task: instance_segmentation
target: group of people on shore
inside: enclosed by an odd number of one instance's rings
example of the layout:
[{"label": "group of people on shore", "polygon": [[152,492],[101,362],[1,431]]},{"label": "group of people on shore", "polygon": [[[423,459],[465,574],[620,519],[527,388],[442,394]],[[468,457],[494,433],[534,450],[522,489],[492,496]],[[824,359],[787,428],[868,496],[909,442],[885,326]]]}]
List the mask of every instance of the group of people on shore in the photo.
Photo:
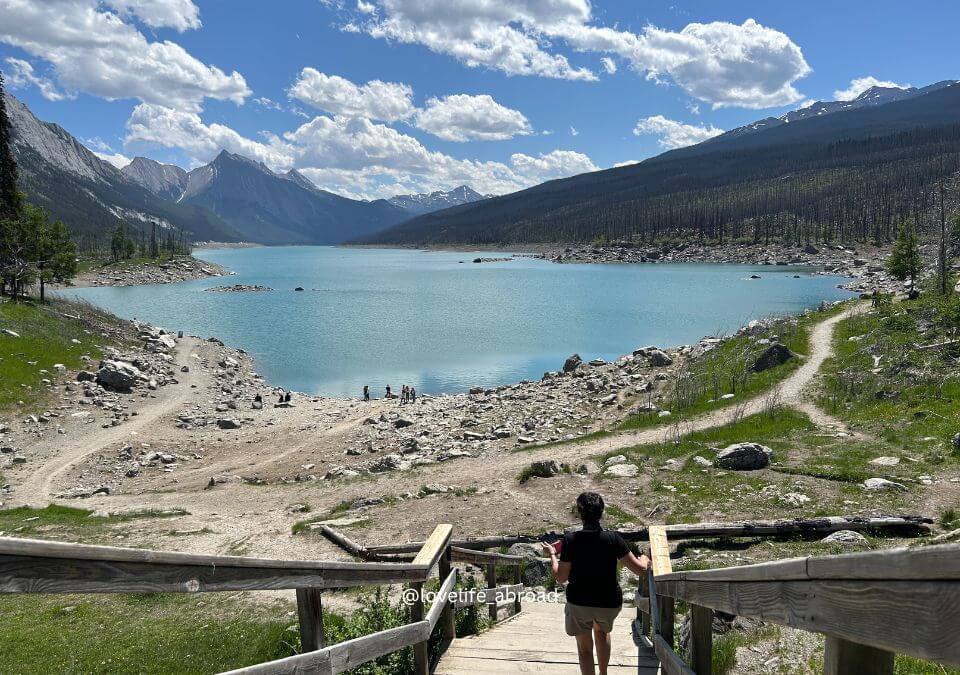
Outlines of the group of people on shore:
[{"label": "group of people on shore", "polygon": [[[415,388],[407,385],[403,385],[400,396],[393,393],[390,385],[386,385],[384,399],[390,399],[399,398],[401,405],[412,403],[416,403],[417,393]],[[363,390],[363,401],[371,401],[369,385],[364,385]]]}]

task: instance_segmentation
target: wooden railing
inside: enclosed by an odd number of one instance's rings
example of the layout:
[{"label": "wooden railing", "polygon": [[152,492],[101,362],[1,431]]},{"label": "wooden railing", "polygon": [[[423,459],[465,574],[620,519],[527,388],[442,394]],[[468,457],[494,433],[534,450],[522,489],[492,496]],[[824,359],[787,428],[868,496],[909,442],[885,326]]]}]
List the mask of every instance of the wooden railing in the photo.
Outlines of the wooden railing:
[{"label": "wooden railing", "polygon": [[[230,672],[251,675],[290,673],[337,674],[406,647],[413,647],[416,675],[426,675],[430,670],[428,642],[435,628],[440,625],[443,649],[455,636],[455,609],[478,604],[489,604],[491,621],[497,621],[499,601],[514,595],[513,612],[520,612],[522,558],[450,546],[452,525],[438,525],[409,562],[358,562],[279,560],[130,549],[0,537],[0,593],[183,593],[296,589],[299,624],[303,653]],[[410,607],[410,623],[326,647],[323,630],[322,591],[328,589],[406,583],[415,591]],[[454,562],[485,566],[486,588],[450,599],[458,577]],[[441,583],[429,610],[425,612],[423,586],[438,565]],[[513,567],[513,584],[497,586],[497,565]]]},{"label": "wooden railing", "polygon": [[[675,573],[671,571],[666,532],[662,527],[650,526],[651,568],[636,600],[638,612],[637,632],[644,636],[648,633],[665,674],[710,675],[714,610],[825,634],[824,675],[854,674],[892,674],[895,652],[952,666],[960,666],[960,545],[927,546],[832,556],[799,558],[744,566]],[[674,604],[679,600],[690,604],[689,666],[674,652]]]}]

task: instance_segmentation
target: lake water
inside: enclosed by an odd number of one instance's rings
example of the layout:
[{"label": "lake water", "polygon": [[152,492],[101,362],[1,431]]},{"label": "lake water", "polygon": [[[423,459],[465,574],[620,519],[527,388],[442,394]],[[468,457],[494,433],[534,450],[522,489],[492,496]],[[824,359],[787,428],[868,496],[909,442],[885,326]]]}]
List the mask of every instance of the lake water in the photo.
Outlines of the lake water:
[{"label": "lake water", "polygon": [[[543,371],[560,369],[565,358],[576,351],[586,360],[601,357],[609,360],[644,345],[670,346],[695,342],[704,335],[733,331],[752,318],[800,311],[824,300],[846,299],[850,294],[837,288],[838,278],[812,275],[809,270],[769,266],[685,264],[629,265],[556,264],[522,257],[509,262],[476,264],[470,261],[479,255],[497,257],[510,254],[304,247],[199,250],[196,255],[237,272],[234,276],[158,286],[72,289],[68,291],[120,315],[203,336],[213,335],[250,353],[269,382],[289,389],[327,395],[358,395],[366,383],[378,397],[387,383],[397,392],[406,383],[423,393],[462,392],[472,386],[492,386],[541,377]],[[256,293],[217,293],[203,289],[233,283],[260,284],[276,290]]]}]

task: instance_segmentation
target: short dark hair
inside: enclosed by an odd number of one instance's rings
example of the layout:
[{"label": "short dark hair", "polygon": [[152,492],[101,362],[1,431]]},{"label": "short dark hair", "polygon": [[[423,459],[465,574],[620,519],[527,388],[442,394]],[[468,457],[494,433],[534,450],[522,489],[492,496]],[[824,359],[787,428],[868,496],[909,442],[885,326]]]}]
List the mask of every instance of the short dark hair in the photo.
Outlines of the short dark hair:
[{"label": "short dark hair", "polygon": [[582,520],[587,523],[597,522],[601,519],[604,509],[604,502],[602,496],[594,492],[583,492],[578,497],[576,502],[578,510]]}]

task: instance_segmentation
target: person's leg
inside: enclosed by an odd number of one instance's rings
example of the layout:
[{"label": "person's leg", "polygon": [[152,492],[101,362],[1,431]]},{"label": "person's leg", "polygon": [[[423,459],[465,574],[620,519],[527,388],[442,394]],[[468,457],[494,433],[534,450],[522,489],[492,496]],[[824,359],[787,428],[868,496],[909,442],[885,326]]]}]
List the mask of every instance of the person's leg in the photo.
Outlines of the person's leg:
[{"label": "person's leg", "polygon": [[576,640],[580,670],[582,675],[595,675],[593,652],[593,639],[590,631],[576,636]]},{"label": "person's leg", "polygon": [[593,628],[593,641],[596,647],[597,660],[599,668],[599,675],[606,675],[610,658],[611,650],[611,634],[603,630],[599,624],[594,623]]}]

